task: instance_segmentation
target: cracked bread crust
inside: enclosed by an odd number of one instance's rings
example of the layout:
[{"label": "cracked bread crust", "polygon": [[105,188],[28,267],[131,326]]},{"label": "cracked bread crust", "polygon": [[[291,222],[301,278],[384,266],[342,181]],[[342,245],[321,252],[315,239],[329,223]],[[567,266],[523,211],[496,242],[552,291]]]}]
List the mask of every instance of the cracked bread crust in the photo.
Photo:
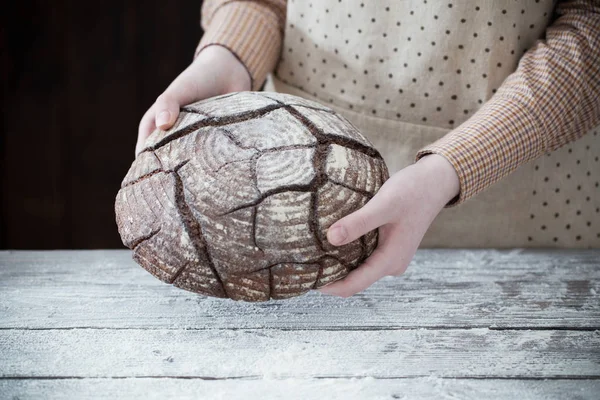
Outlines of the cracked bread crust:
[{"label": "cracked bread crust", "polygon": [[335,247],[328,243],[325,233],[332,223],[365,205],[389,176],[382,157],[352,124],[331,110],[317,103],[286,94],[251,92],[240,92],[201,101],[183,108],[174,127],[167,131],[156,130],[149,138],[124,179],[115,204],[116,220],[123,243],[133,251],[133,259],[157,278],[181,288],[205,295],[249,301],[290,298],[342,278],[370,255],[377,245],[377,229],[346,245]]}]

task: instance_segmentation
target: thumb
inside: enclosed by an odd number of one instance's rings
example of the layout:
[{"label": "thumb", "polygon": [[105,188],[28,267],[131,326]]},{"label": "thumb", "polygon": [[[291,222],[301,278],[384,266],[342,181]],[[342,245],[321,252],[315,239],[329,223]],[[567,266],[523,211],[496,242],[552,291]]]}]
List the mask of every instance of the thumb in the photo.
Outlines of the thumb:
[{"label": "thumb", "polygon": [[179,114],[180,105],[176,98],[169,93],[165,92],[156,99],[155,106],[155,126],[163,130],[166,130],[172,127],[176,120]]},{"label": "thumb", "polygon": [[331,225],[327,232],[327,239],[332,245],[339,246],[350,242],[373,230],[386,223],[387,219],[384,205],[380,197],[376,195],[364,206],[358,210],[344,217]]},{"label": "thumb", "polygon": [[191,65],[177,77],[169,86],[157,99],[154,105],[155,115],[155,126],[163,130],[171,128],[177,119],[180,111],[180,106],[186,105],[192,102],[205,97],[202,93],[201,88],[197,81],[195,73]]}]

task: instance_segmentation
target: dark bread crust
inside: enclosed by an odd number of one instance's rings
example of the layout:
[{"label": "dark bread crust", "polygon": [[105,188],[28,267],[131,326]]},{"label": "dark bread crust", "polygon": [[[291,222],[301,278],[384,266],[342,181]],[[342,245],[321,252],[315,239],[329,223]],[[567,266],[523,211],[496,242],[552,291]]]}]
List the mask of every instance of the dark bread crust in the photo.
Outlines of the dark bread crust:
[{"label": "dark bread crust", "polygon": [[159,279],[184,289],[211,296],[253,301],[294,297],[343,277],[371,254],[377,243],[377,230],[373,231],[355,241],[339,247],[331,246],[326,239],[326,231],[333,222],[365,205],[389,176],[381,155],[348,121],[324,106],[293,96],[273,93],[243,92],[205,100],[183,108],[178,121],[170,131],[155,131],[147,141],[147,147],[134,161],[117,196],[115,207],[117,223],[124,244],[133,250],[134,259]]}]

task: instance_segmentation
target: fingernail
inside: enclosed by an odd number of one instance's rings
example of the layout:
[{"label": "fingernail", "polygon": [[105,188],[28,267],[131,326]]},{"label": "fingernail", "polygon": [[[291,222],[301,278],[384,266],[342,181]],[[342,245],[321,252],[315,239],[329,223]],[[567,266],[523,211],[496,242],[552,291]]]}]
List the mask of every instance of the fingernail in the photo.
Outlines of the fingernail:
[{"label": "fingernail", "polygon": [[156,123],[157,127],[161,127],[169,123],[170,119],[170,112],[166,110],[164,111],[163,111],[158,115],[156,119]]},{"label": "fingernail", "polygon": [[344,242],[344,241],[347,237],[347,233],[346,229],[342,226],[337,226],[330,230],[328,235],[330,243],[335,245],[336,244],[340,244]]}]

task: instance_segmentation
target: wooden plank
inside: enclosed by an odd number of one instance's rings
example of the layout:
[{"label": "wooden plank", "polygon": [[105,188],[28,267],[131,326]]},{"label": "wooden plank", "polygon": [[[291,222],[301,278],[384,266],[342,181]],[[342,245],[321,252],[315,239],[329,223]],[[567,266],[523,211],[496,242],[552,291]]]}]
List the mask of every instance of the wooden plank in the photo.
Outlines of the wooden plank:
[{"label": "wooden plank", "polygon": [[193,0],[183,0],[175,3],[156,0],[148,1],[138,1],[136,3],[136,21],[140,34],[136,39],[136,48],[135,59],[137,74],[139,101],[135,106],[139,119],[156,99],[178,75],[192,62],[196,47],[203,33],[200,26],[200,12],[203,1]]},{"label": "wooden plank", "polygon": [[70,113],[68,120],[68,129],[64,134],[70,145],[68,207],[69,218],[63,229],[69,239],[67,248],[90,248],[117,247],[121,245],[116,228],[114,213],[114,200],[122,179],[133,160],[133,150],[139,119],[135,112],[135,106],[139,93],[137,76],[139,72],[137,47],[143,34],[139,29],[134,2],[119,2],[108,5],[100,4],[94,8],[94,22],[90,23],[90,4],[78,1],[69,1],[68,24],[70,33],[67,48],[66,68],[69,72],[69,83],[67,87]]},{"label": "wooden plank", "polygon": [[384,329],[424,327],[486,327],[600,329],[600,251],[564,251],[420,250],[405,276],[397,278],[385,278],[363,293],[346,299],[322,295],[316,292],[292,300],[252,304],[204,297],[178,289],[158,281],[131,260],[129,251],[29,252],[0,252],[0,328],[54,328],[79,327],[140,328],[144,327],[202,329],[219,328]]},{"label": "wooden plank", "polygon": [[65,67],[68,33],[66,21],[69,6],[64,2],[24,1],[3,3],[1,37],[3,71],[1,75],[3,99],[2,107],[3,119],[0,148],[2,163],[0,170],[0,206],[2,239],[0,244],[1,248],[61,248],[67,245],[67,232],[63,230],[68,209],[66,193],[68,189],[67,166],[70,153],[64,134],[69,111],[65,88],[69,79],[69,72]]},{"label": "wooden plank", "polygon": [[197,0],[183,0],[176,2],[154,1],[132,1],[107,4],[99,3],[94,9],[94,23],[90,23],[90,6],[87,2],[70,1],[67,24],[70,32],[67,50],[68,57],[66,68],[69,72],[68,97],[70,110],[66,135],[71,149],[68,168],[70,184],[67,194],[69,202],[69,219],[63,231],[70,237],[66,248],[118,248],[122,246],[115,224],[114,201],[121,182],[133,160],[138,126],[141,117],[170,82],[190,64],[199,38],[199,14],[201,2]]},{"label": "wooden plank", "polygon": [[249,377],[273,378],[358,377],[397,378],[433,376],[451,378],[564,378],[568,377],[600,378],[600,335],[595,331],[513,330],[503,331],[484,329],[331,331],[315,330],[239,330],[102,329],[0,330],[0,352],[4,361],[0,365],[0,377],[196,377],[211,378]]},{"label": "wooden plank", "polygon": [[0,248],[90,248],[121,247],[114,220],[113,206],[116,193],[133,159],[138,123],[143,114],[165,88],[191,61],[201,33],[199,23],[201,0],[96,2],[91,10],[89,3],[71,0],[54,2],[36,0],[4,3],[0,17],[0,76],[2,91],[3,130],[0,135]]},{"label": "wooden plank", "polygon": [[306,379],[224,380],[210,381],[198,379],[179,379],[127,378],[120,379],[0,380],[0,392],[10,399],[55,399],[74,398],[97,399],[163,399],[167,398],[188,399],[196,399],[201,398],[237,400],[257,399],[268,400],[297,398],[306,400],[399,399],[419,399],[446,398],[487,400],[514,398],[516,394],[520,400],[537,400],[575,398],[582,400],[596,400],[600,391],[600,380],[475,380],[431,378],[397,379],[326,379],[312,380]]}]

